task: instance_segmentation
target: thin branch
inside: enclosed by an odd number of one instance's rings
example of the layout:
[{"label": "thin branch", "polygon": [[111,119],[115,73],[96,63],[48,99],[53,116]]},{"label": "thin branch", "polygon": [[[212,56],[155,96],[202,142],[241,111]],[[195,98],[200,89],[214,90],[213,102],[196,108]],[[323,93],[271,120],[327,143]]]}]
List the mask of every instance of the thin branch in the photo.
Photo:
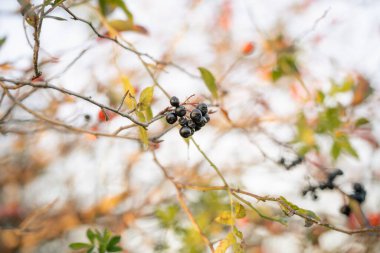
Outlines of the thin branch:
[{"label": "thin branch", "polygon": [[[185,184],[181,184],[177,183],[179,187],[184,189],[188,189],[200,191],[215,191],[222,190],[226,191],[230,190],[234,196],[243,202],[248,205],[249,201],[242,201],[245,200],[238,196],[238,194],[242,194],[256,199],[256,200],[265,202],[266,201],[276,202],[281,205],[286,207],[289,210],[295,215],[301,217],[302,219],[310,221],[315,224],[321,226],[340,232],[350,235],[364,233],[380,233],[380,226],[365,228],[351,230],[343,228],[338,227],[328,223],[323,222],[306,215],[305,214],[294,209],[282,200],[281,198],[268,196],[261,196],[245,191],[235,188],[229,188],[225,186],[201,186]],[[272,220],[280,221],[273,218],[266,216],[264,217],[259,215],[264,218],[268,218]]]},{"label": "thin branch", "polygon": [[164,166],[159,162],[156,155],[154,151],[152,151],[154,162],[156,163],[163,173],[166,179],[168,179],[175,187],[177,194],[177,198],[183,210],[186,214],[194,227],[197,231],[206,245],[210,248],[211,252],[215,252],[213,245],[210,241],[202,231],[199,225],[196,221],[193,215],[187,205],[185,201],[184,196],[181,190],[181,188],[168,173]]},{"label": "thin branch", "polygon": [[[21,103],[12,96],[7,89],[4,89],[4,90],[9,98],[16,104],[24,110],[36,117],[50,124],[65,128],[71,131],[79,133],[83,133],[90,134],[96,136],[109,137],[126,139],[131,140],[140,141],[140,139],[135,137],[123,136],[119,136],[111,134],[106,133],[102,133],[84,129],[68,125],[64,123],[57,120],[51,119],[43,115],[36,112],[35,112]],[[0,82],[0,84],[2,87],[3,85]]]},{"label": "thin branch", "polygon": [[148,127],[151,122],[149,124],[140,122],[131,116],[127,114],[122,113],[115,109],[95,101],[90,98],[92,97],[87,97],[75,92],[71,91],[67,89],[58,87],[48,83],[49,82],[37,82],[21,81],[8,79],[0,77],[0,81],[8,82],[24,86],[24,85],[34,87],[36,88],[53,89],[69,95],[77,97],[89,102],[101,108],[101,109],[105,109],[113,112],[120,115],[121,116],[127,118],[136,124],[141,126],[145,128]]}]

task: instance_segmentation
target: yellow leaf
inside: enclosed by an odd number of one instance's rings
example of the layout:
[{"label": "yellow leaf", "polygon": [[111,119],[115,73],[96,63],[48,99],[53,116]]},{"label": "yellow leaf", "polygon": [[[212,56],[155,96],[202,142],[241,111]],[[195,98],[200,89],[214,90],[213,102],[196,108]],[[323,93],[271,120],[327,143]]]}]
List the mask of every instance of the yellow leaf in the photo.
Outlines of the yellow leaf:
[{"label": "yellow leaf", "polygon": [[150,107],[153,97],[153,92],[154,90],[152,86],[148,86],[150,87],[145,88],[141,93],[139,100],[139,104],[141,112],[142,111],[148,109]]},{"label": "yellow leaf", "polygon": [[108,21],[108,25],[112,27],[114,29],[119,32],[124,31],[132,30],[133,27],[133,23],[129,22],[131,21],[126,20],[114,19],[116,20],[112,20]]},{"label": "yellow leaf", "polygon": [[233,225],[234,223],[233,217],[231,216],[231,212],[229,211],[223,211],[216,219],[215,217],[215,221],[221,224],[228,225]]},{"label": "yellow leaf", "polygon": [[233,234],[230,232],[226,237],[225,239],[221,240],[221,241],[215,251],[215,253],[225,253],[230,246],[236,243],[236,240]]},{"label": "yellow leaf", "polygon": [[128,93],[125,99],[125,102],[127,106],[130,110],[135,108],[136,106],[135,93],[135,89],[126,75],[122,75],[121,78],[122,83],[124,88],[124,91]]}]

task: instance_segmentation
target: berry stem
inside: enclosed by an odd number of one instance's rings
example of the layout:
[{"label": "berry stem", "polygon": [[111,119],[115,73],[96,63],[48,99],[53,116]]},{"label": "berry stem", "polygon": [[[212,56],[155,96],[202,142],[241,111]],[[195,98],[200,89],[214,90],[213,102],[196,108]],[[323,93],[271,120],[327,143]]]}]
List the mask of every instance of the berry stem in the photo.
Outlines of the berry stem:
[{"label": "berry stem", "polygon": [[210,165],[216,172],[220,178],[223,182],[224,184],[228,189],[230,192],[230,188],[226,180],[218,168],[210,159],[200,147],[198,143],[193,139],[195,138],[191,138],[191,140],[194,144],[198,150],[206,160],[207,160]]}]

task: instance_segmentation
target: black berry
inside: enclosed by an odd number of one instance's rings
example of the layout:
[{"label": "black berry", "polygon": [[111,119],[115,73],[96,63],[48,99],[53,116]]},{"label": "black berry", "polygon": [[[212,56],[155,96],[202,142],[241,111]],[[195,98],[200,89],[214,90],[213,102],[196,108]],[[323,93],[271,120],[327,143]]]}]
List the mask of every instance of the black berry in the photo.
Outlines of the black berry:
[{"label": "black berry", "polygon": [[200,103],[199,105],[198,103],[197,110],[198,108],[201,112],[203,116],[207,114],[208,110],[208,108],[206,104],[204,103]]},{"label": "black berry", "polygon": [[364,189],[362,185],[363,184],[358,183],[354,183],[353,188],[355,192],[362,192]]},{"label": "black berry", "polygon": [[84,117],[86,121],[89,121],[91,118],[92,117],[88,114],[87,113]]},{"label": "black berry", "polygon": [[170,98],[170,104],[175,107],[178,107],[180,103],[179,99],[175,96],[174,96]]},{"label": "black berry", "polygon": [[166,119],[167,123],[172,124],[173,124],[177,121],[177,117],[174,113],[170,113],[166,115]]},{"label": "black berry", "polygon": [[195,131],[198,131],[202,128],[198,125],[196,125],[194,128]]},{"label": "black berry", "polygon": [[179,124],[182,126],[187,126],[188,122],[188,119],[185,117],[181,117],[179,120]]},{"label": "black berry", "polygon": [[175,113],[178,117],[182,117],[186,115],[186,109],[185,107],[181,105],[181,106],[176,107],[175,112]]},{"label": "black berry", "polygon": [[183,138],[187,138],[191,136],[193,132],[192,133],[192,129],[186,126],[185,126],[181,128],[179,132],[180,132],[180,134]]},{"label": "black berry", "polygon": [[210,120],[210,118],[208,114],[205,114],[204,117],[207,121],[208,123]]},{"label": "black berry", "polygon": [[207,124],[207,119],[206,121],[205,117],[201,117],[201,120],[198,122],[195,123],[201,127],[205,126],[206,122]]},{"label": "black berry", "polygon": [[196,126],[197,125],[193,122],[195,121],[192,121],[191,119],[189,120],[188,120],[187,124],[190,128],[194,129]]},{"label": "black berry", "polygon": [[351,212],[351,209],[349,205],[343,205],[340,209],[340,213],[345,214],[343,215],[349,216]]},{"label": "black berry", "polygon": [[199,123],[201,121],[202,117],[202,113],[199,109],[195,109],[190,113],[190,117],[195,123]]}]

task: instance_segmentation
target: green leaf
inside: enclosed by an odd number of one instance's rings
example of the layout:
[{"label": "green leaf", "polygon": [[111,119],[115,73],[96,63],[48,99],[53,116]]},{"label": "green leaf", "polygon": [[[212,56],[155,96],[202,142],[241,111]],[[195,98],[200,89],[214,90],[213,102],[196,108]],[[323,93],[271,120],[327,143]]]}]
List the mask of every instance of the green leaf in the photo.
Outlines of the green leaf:
[{"label": "green leaf", "polygon": [[271,77],[274,82],[281,78],[283,75],[282,71],[280,69],[276,68],[272,70],[271,73]]},{"label": "green leaf", "polygon": [[91,248],[92,246],[91,244],[85,243],[77,242],[75,243],[71,243],[69,246],[71,249],[76,250]]},{"label": "green leaf", "polygon": [[113,236],[108,243],[107,247],[107,251],[112,252],[116,252],[118,251],[117,248],[121,248],[116,245],[120,242],[121,238],[121,236],[117,235],[118,236]]},{"label": "green leaf", "polygon": [[354,86],[354,82],[353,78],[349,76],[349,77],[346,78],[342,84],[339,84],[334,81],[332,81],[332,85],[330,89],[329,95],[333,96],[337,94],[338,93],[348,92],[348,91],[352,90],[353,86]]},{"label": "green leaf", "polygon": [[356,120],[355,125],[355,127],[359,127],[363,125],[365,125],[371,122],[366,118],[362,117],[363,118],[358,118],[360,119]]},{"label": "green leaf", "polygon": [[141,110],[146,110],[151,104],[153,97],[153,93],[154,89],[151,85],[150,87],[145,88],[141,93],[139,100],[140,111]]},{"label": "green leaf", "polygon": [[234,205],[235,217],[238,219],[242,218],[246,216],[246,211],[243,205],[239,203],[236,203],[235,201]]},{"label": "green leaf", "polygon": [[171,227],[175,225],[180,208],[176,205],[170,205],[165,208],[161,208],[156,210],[155,214],[156,216],[159,220],[162,227],[167,228]]},{"label": "green leaf", "polygon": [[95,234],[91,229],[87,229],[87,230],[86,234],[88,239],[89,239],[92,244],[94,243],[95,235]]},{"label": "green leaf", "polygon": [[285,215],[289,216],[293,216],[295,214],[304,218],[305,220],[305,226],[308,227],[315,223],[315,222],[319,222],[321,220],[319,216],[316,215],[313,211],[301,208],[294,204],[289,201],[282,196],[279,199],[278,203],[280,206]]},{"label": "green leaf", "polygon": [[234,225],[235,222],[234,221],[233,217],[231,217],[231,212],[229,211],[223,211],[219,216],[215,218],[215,221],[221,224],[228,225]]},{"label": "green leaf", "polygon": [[358,159],[359,157],[356,151],[352,146],[348,138],[346,137],[348,136],[342,136],[344,137],[340,137],[341,146],[343,150],[354,157]]},{"label": "green leaf", "polygon": [[277,67],[278,71],[280,71],[282,75],[292,75],[298,73],[298,70],[296,62],[296,58],[295,54],[286,53],[282,53],[277,56]]},{"label": "green leaf", "polygon": [[95,246],[93,246],[87,250],[86,253],[92,253],[93,251]]},{"label": "green leaf", "polygon": [[335,161],[338,158],[341,153],[341,148],[340,144],[336,141],[335,140],[332,146],[330,151],[331,155]]},{"label": "green leaf", "polygon": [[0,49],[6,41],[7,38],[6,37],[2,37],[1,39],[0,37]]},{"label": "green leaf", "polygon": [[133,22],[134,18],[133,15],[127,7],[123,0],[99,0],[98,2],[101,13],[105,16],[106,16],[112,12],[117,7],[121,9],[126,15],[131,24],[133,24],[134,20]]},{"label": "green leaf", "polygon": [[322,91],[318,90],[316,96],[316,102],[320,104],[321,104],[323,103],[325,99],[325,95]]},{"label": "green leaf", "polygon": [[232,245],[233,253],[244,253],[244,249],[242,245],[239,243],[235,243]]},{"label": "green leaf", "polygon": [[321,133],[332,132],[336,129],[340,127],[342,123],[340,119],[341,108],[339,107],[331,107],[333,108],[328,108],[324,111],[318,114],[318,125],[316,129],[316,132]]},{"label": "green leaf", "polygon": [[109,252],[121,252],[123,249],[122,248],[118,246],[114,246],[114,247],[106,250]]},{"label": "green leaf", "polygon": [[234,226],[233,229],[233,234],[241,240],[243,239],[243,233],[236,228],[236,226]]},{"label": "green leaf", "polygon": [[213,75],[210,71],[205,68],[201,67],[198,68],[201,74],[203,80],[208,89],[211,93],[214,99],[217,99],[218,97],[218,93],[216,84],[215,79]]}]

